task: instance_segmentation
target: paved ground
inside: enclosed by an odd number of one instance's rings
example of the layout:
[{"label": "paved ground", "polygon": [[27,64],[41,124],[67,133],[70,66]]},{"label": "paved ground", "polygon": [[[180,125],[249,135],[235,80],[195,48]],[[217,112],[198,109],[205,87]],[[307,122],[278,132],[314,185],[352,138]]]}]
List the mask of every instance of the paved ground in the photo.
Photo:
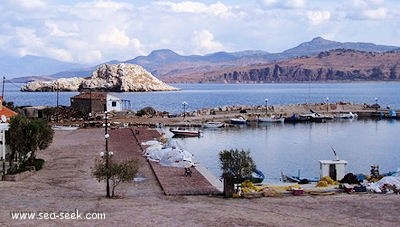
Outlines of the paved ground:
[{"label": "paved ground", "polygon": [[136,127],[134,128],[125,128],[110,130],[109,132],[110,136],[109,141],[109,150],[113,151],[117,160],[126,160],[136,158],[140,161],[141,167],[141,175],[146,178],[149,177],[153,178],[152,173],[147,169],[150,166],[163,191],[167,195],[200,195],[219,194],[222,192],[216,188],[207,180],[205,176],[195,168],[191,168],[192,172],[193,172],[191,177],[185,177],[183,168],[161,166],[158,162],[147,162],[144,157],[142,152],[144,148],[140,144],[143,142],[159,138],[162,135],[156,130],[143,127]]}]

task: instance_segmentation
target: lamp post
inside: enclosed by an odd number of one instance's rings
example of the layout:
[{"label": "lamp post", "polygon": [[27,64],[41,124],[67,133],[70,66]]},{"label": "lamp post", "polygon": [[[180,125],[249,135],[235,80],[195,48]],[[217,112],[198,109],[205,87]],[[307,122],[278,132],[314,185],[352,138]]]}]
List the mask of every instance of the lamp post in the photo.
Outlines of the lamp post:
[{"label": "lamp post", "polygon": [[327,111],[328,113],[329,111],[329,97],[326,97]]},{"label": "lamp post", "polygon": [[266,115],[268,115],[268,99],[266,97],[265,101],[266,105]]},{"label": "lamp post", "polygon": [[183,119],[185,119],[186,113],[186,106],[189,104],[185,101],[184,100],[182,104],[183,106]]},{"label": "lamp post", "polygon": [[378,99],[379,98],[375,97],[375,103],[376,113],[378,110]]},{"label": "lamp post", "polygon": [[110,180],[110,176],[109,169],[110,171],[109,164],[109,159],[111,154],[112,156],[112,152],[109,152],[108,147],[108,137],[109,139],[108,128],[109,125],[108,120],[108,115],[106,110],[105,112],[105,117],[104,115],[105,122],[103,125],[105,128],[105,132],[104,136],[105,140],[105,153],[101,152],[100,155],[101,157],[105,158],[106,172],[107,170],[106,179],[106,194],[109,199],[110,197],[110,186],[109,182]]}]

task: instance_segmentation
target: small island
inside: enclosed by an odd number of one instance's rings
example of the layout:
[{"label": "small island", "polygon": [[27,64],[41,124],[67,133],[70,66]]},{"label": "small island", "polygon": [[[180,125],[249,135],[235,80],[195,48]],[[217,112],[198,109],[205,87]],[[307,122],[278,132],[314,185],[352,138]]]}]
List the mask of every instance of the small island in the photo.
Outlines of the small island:
[{"label": "small island", "polygon": [[86,90],[97,91],[120,92],[137,92],[160,91],[175,91],[180,89],[171,86],[163,82],[155,77],[141,66],[133,64],[119,63],[121,64],[102,64],[93,72],[91,77],[87,78],[74,77],[72,78],[62,78],[51,81],[34,81],[26,83],[21,89],[21,91],[35,92],[44,91],[82,91]]}]

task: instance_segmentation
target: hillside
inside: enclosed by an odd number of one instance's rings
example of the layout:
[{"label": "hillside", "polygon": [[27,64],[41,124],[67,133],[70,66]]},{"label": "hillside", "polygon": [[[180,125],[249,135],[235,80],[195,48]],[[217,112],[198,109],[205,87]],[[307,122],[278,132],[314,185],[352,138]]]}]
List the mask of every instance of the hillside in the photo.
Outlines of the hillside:
[{"label": "hillside", "polygon": [[[193,83],[202,82],[211,82],[216,79],[216,82],[223,82],[213,74],[218,73],[229,73],[245,71],[250,67],[250,69],[260,65],[264,66],[275,62],[294,58],[297,59],[302,56],[311,56],[319,53],[336,49],[349,49],[368,52],[381,53],[389,51],[394,51],[400,47],[379,45],[371,43],[347,42],[343,43],[327,40],[320,37],[316,37],[310,41],[302,43],[295,47],[279,53],[271,53],[259,50],[250,50],[235,52],[219,52],[203,55],[192,55],[186,56],[178,54],[171,50],[167,49],[155,50],[146,56],[141,56],[125,61],[112,61],[113,64],[122,63],[136,64],[141,66],[150,72],[157,78],[170,82],[189,82]],[[82,68],[74,68],[51,74],[44,74],[34,77],[22,77],[11,80],[13,82],[24,82],[34,80],[53,80],[58,78],[81,77],[89,77],[96,66]],[[210,77],[210,73],[214,79],[201,79],[202,76]],[[51,64],[40,64],[41,68]]]},{"label": "hillside", "polygon": [[215,70],[204,73],[193,73],[188,75],[172,76],[162,79],[168,83],[251,83],[286,82],[333,81],[354,81],[367,80],[371,81],[382,80],[384,81],[400,79],[400,52],[394,51],[378,53],[341,49],[338,50],[324,51],[316,55],[305,57],[301,57],[269,63],[242,67],[236,67],[220,70]]}]

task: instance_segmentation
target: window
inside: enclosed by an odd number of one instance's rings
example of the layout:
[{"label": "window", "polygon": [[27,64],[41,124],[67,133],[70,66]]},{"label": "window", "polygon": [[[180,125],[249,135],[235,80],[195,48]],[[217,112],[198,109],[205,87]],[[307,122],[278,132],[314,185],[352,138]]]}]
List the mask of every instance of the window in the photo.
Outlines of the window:
[{"label": "window", "polygon": [[112,107],[116,107],[117,105],[116,101],[112,101]]}]

